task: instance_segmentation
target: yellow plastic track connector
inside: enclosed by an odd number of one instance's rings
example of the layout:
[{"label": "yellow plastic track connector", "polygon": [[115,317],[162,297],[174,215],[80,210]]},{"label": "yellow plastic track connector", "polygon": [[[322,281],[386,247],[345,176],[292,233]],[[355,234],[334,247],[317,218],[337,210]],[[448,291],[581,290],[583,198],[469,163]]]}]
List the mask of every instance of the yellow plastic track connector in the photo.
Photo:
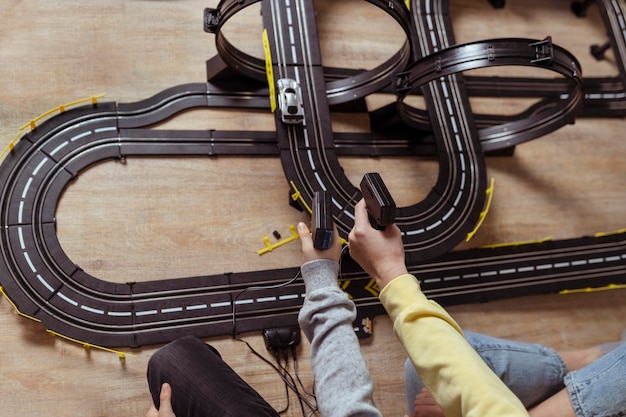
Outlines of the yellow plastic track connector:
[{"label": "yellow plastic track connector", "polygon": [[2,286],[0,286],[0,292],[13,308],[18,315],[25,318],[32,320],[39,323],[41,322],[40,320],[34,317],[25,314],[20,311],[19,310],[15,304],[9,297],[4,290]]},{"label": "yellow plastic track connector", "polygon": [[484,221],[490,208],[492,200],[494,188],[494,184],[495,182],[493,178],[491,180],[490,187],[486,190],[487,198],[486,206],[484,210],[480,214],[480,216],[476,226],[471,232],[466,235],[466,241],[469,241],[476,233]]},{"label": "yellow plastic track connector", "polygon": [[542,243],[553,240],[553,236],[548,236],[541,239],[531,240],[525,241],[511,242],[498,244],[494,244],[481,246],[481,248],[489,249],[490,248],[510,247]]},{"label": "yellow plastic track connector", "polygon": [[261,255],[272,251],[277,248],[295,240],[299,239],[299,236],[295,227],[292,224],[289,228],[291,232],[291,236],[281,240],[273,244],[270,241],[269,237],[267,236],[264,237],[265,248],[258,251],[258,254]]},{"label": "yellow plastic track connector", "polygon": [[262,33],[262,40],[265,58],[266,75],[268,82],[269,90],[270,108],[272,113],[275,112],[277,106],[276,103],[276,95],[272,61],[271,56],[268,33],[267,34],[267,29],[264,29]]},{"label": "yellow plastic track connector", "polygon": [[587,293],[604,291],[620,289],[626,289],[626,284],[610,284],[605,286],[599,287],[585,287],[587,288],[568,290],[568,289],[560,291],[559,294],[565,295],[566,294],[583,293]]},{"label": "yellow plastic track connector", "polygon": [[290,184],[294,191],[291,195],[292,200],[300,202],[305,209],[309,214],[312,214],[312,210],[311,208],[306,202],[302,196],[300,191],[298,189],[293,181],[294,180],[290,180]]},{"label": "yellow plastic track connector", "polygon": [[61,105],[46,112],[31,120],[19,128],[20,132],[10,141],[8,145],[0,154],[0,161],[9,153],[13,151],[17,142],[27,133],[27,130],[32,131],[36,129],[38,122],[52,114],[57,113],[64,113],[68,108],[89,102],[96,106],[98,99],[105,96],[105,94],[103,94],[85,98]]},{"label": "yellow plastic track connector", "polygon": [[[135,355],[115,350],[81,341],[65,336],[61,334],[48,329],[46,329],[46,332],[54,336],[57,336],[65,340],[70,341],[74,343],[81,344],[86,349],[93,348],[104,351],[117,354],[120,359],[125,359],[126,356],[135,356]],[[41,324],[41,320],[31,316],[25,314],[19,311],[19,310],[15,304],[8,296],[4,290],[2,286],[0,286],[0,292],[9,303],[14,309],[19,316],[32,320]]]},{"label": "yellow plastic track connector", "polygon": [[20,132],[10,141],[8,145],[0,154],[0,161],[9,153],[13,151],[15,147],[15,144],[24,136],[22,132]]},{"label": "yellow plastic track connector", "polygon": [[626,233],[626,228],[624,228],[611,232],[599,232],[594,235],[596,237],[601,237]]},{"label": "yellow plastic track connector", "polygon": [[77,100],[64,104],[50,110],[31,120],[19,129],[22,131],[29,127],[31,131],[36,129],[38,122],[43,119],[54,113],[64,113],[69,107],[73,107],[79,105],[90,102],[94,105],[96,105],[99,98],[104,97],[105,93],[100,95],[98,95]]},{"label": "yellow plastic track connector", "polygon": [[100,346],[85,342],[65,336],[59,333],[50,330],[46,330],[51,336],[59,337],[63,339],[77,344],[81,344],[87,351],[92,348],[104,351],[111,353],[117,354],[120,359],[122,360],[126,358],[126,356],[135,356],[135,355],[120,351]]}]

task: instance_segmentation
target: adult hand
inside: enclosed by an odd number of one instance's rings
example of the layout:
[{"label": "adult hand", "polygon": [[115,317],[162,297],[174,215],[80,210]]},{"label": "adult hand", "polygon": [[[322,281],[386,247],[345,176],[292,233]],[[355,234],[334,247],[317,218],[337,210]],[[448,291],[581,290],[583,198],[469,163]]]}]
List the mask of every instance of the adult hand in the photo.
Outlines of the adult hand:
[{"label": "adult hand", "polygon": [[313,245],[312,235],[308,227],[305,223],[301,222],[297,226],[297,230],[300,238],[303,258],[303,262],[306,262],[317,259],[328,259],[336,261],[339,261],[342,249],[341,240],[338,234],[336,225],[333,222],[333,235],[330,248],[325,250],[316,249]]},{"label": "adult hand", "polygon": [[380,290],[393,279],[408,272],[406,268],[404,249],[400,230],[395,224],[389,225],[382,231],[373,228],[370,223],[364,199],[355,205],[355,219],[354,226],[349,235],[350,256],[369,274],[375,279]]},{"label": "adult hand", "polygon": [[157,410],[154,404],[150,407],[146,417],[176,417],[174,413],[172,408],[171,401],[172,393],[170,385],[167,383],[163,383],[160,393],[160,408]]}]

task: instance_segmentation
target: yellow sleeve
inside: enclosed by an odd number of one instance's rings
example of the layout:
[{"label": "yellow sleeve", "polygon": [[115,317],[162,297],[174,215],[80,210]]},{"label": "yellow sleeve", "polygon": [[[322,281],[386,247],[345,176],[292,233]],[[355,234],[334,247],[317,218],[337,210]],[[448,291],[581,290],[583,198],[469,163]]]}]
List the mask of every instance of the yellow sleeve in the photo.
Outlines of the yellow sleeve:
[{"label": "yellow sleeve", "polygon": [[425,385],[442,409],[447,417],[501,417],[528,416],[527,412],[519,400],[490,369],[465,339],[459,326],[439,304],[427,298],[421,291],[418,280],[412,275],[407,274],[394,279],[380,292],[380,299],[393,322],[395,333],[407,351],[412,362]]}]

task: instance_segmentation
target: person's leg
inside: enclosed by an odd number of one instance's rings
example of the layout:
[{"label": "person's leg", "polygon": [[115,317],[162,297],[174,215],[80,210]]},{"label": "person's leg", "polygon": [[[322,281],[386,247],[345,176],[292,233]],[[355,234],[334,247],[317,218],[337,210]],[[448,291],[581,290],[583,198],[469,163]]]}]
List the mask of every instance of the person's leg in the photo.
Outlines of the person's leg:
[{"label": "person's leg", "polygon": [[[527,408],[539,403],[555,394],[564,387],[563,379],[567,371],[566,365],[556,351],[543,345],[511,341],[468,331],[465,335],[467,340],[489,366],[522,402]],[[405,385],[408,409],[412,412],[414,400],[424,386],[418,376],[411,363],[407,362],[405,366]]]},{"label": "person's leg", "polygon": [[[568,383],[568,387],[547,398],[529,410],[532,417],[567,417],[574,416],[581,417],[589,415],[626,415],[626,391],[624,355],[626,348],[626,329],[622,335],[620,341],[608,343],[590,348],[571,351],[554,351],[563,361],[569,374],[564,378]],[[424,387],[409,361],[405,365],[405,380],[407,384],[407,394],[409,402],[409,410],[413,410],[413,405],[418,403],[417,394],[421,396],[421,403],[428,404],[430,396],[427,391],[420,394],[420,389]],[[475,333],[467,332],[468,340],[480,349],[486,348],[481,356],[486,359],[492,351],[493,344],[490,337]],[[421,416],[441,416],[428,407],[423,407]],[[602,382],[611,386],[616,395],[606,389],[600,383],[593,383],[594,379],[602,379]],[[618,349],[620,353],[613,353],[607,358],[603,358],[599,365],[595,361]],[[599,414],[584,414],[584,410],[592,410]],[[613,377],[613,373],[617,373],[617,377]],[[502,369],[496,373],[501,374]]]},{"label": "person's leg", "polygon": [[540,344],[512,341],[472,333],[467,336],[469,342],[474,345],[476,350],[488,365],[523,403],[528,408],[550,397],[564,387],[563,379],[568,370],[562,358],[555,350]]},{"label": "person's leg", "polygon": [[589,365],[567,374],[564,381],[566,386],[569,399],[577,416],[626,416],[626,343],[622,343],[613,350],[604,355]]},{"label": "person's leg", "polygon": [[603,355],[603,353],[600,349],[596,347],[590,348],[577,350],[565,351],[561,350],[557,351],[557,352],[562,359],[566,366],[568,372],[574,371],[582,368],[592,363]]},{"label": "person's leg", "polygon": [[569,395],[566,389],[564,389],[552,396],[535,407],[529,410],[530,417],[576,417]]},{"label": "person's leg", "polygon": [[197,338],[186,337],[169,343],[155,352],[149,361],[147,374],[149,387],[155,406],[159,409],[159,395],[162,384],[168,382],[172,388],[172,407],[177,417],[230,417],[250,415],[275,417],[279,415],[261,396],[226,364],[215,349]]},{"label": "person's leg", "polygon": [[531,417],[585,417],[590,415],[609,416],[626,415],[626,345],[622,336],[622,341],[583,350],[560,353],[571,371],[565,378],[566,388],[530,410]]}]

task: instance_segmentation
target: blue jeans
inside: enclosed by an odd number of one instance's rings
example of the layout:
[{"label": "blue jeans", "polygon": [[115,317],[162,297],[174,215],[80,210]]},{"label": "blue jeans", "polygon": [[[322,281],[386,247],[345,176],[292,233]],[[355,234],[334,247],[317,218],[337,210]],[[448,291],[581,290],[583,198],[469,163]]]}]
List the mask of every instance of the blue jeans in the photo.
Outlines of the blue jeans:
[{"label": "blue jeans", "polygon": [[626,416],[626,343],[622,343],[619,347],[609,352],[591,364],[585,367],[567,374],[564,381],[570,396],[575,412],[578,417],[598,416],[603,417],[611,417]]},{"label": "blue jeans", "polygon": [[[626,416],[626,343],[620,346],[584,368],[569,373],[563,361],[556,351],[543,345],[505,340],[471,332],[465,332],[466,339],[489,366],[522,402],[527,409],[545,400],[564,388],[568,390],[577,417],[592,417]],[[405,364],[405,381],[408,410],[411,415],[415,397],[424,387],[411,362],[407,360]]]}]

